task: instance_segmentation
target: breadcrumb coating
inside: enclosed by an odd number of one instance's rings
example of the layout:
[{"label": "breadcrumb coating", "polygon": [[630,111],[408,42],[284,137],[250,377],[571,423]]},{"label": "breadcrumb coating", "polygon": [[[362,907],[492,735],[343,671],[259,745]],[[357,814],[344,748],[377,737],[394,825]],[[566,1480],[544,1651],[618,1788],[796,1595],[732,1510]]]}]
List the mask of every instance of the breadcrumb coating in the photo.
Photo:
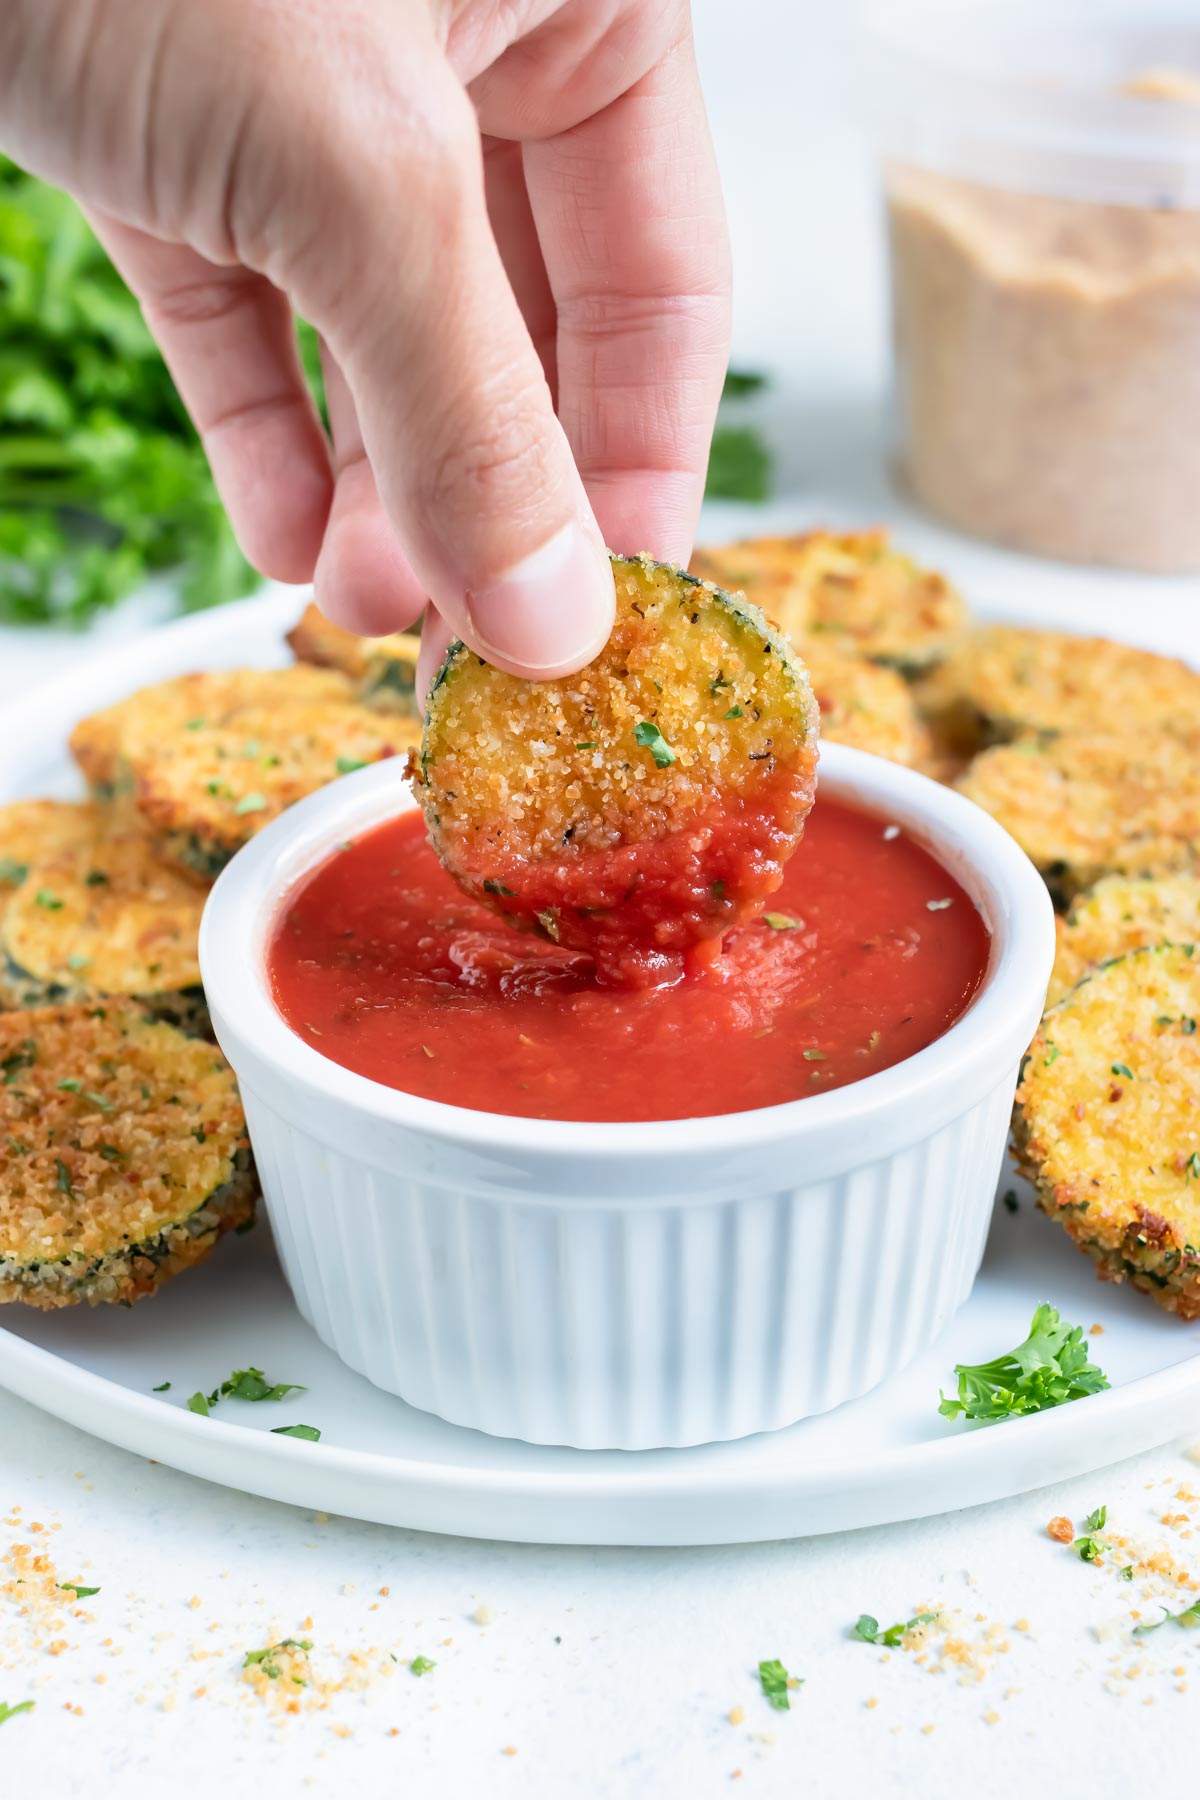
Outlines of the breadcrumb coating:
[{"label": "breadcrumb coating", "polygon": [[117,1002],[97,1007],[74,1006],[0,1015],[0,1301],[20,1300],[41,1308],[137,1299],[209,1253],[223,1232],[252,1218],[256,1191],[236,1081],[219,1051],[147,1016],[134,1004]]},{"label": "breadcrumb coating", "polygon": [[195,883],[161,862],[143,831],[106,833],[100,828],[90,841],[34,862],[0,922],[0,1001],[14,1007],[93,1000],[106,996],[139,997],[155,1011],[180,1008],[185,991],[200,989],[197,940],[204,895]]},{"label": "breadcrumb coating", "polygon": [[964,600],[945,578],[892,548],[886,530],[844,532],[816,531],[797,536],[760,539],[697,552],[692,561],[695,570],[726,588],[743,591],[792,637],[826,634],[846,649],[914,674],[944,657],[969,620]]},{"label": "breadcrumb coating", "polygon": [[242,845],[290,805],[346,773],[414,746],[420,737],[417,721],[398,719],[341,699],[284,705],[257,704],[240,707],[220,723],[201,722],[163,739],[157,731],[128,730],[125,747],[138,810],[154,835],[162,858],[202,878],[214,878]]},{"label": "breadcrumb coating", "polygon": [[1005,625],[992,625],[973,629],[956,649],[945,677],[977,714],[993,739],[1011,739],[1027,733],[1134,734],[1144,731],[1191,737],[1200,725],[1200,675],[1185,663],[1107,639]]},{"label": "breadcrumb coating", "polygon": [[895,670],[873,663],[825,637],[804,637],[791,640],[807,668],[820,711],[822,738],[863,750],[905,765],[924,768],[935,754],[932,736],[916,707],[909,686]]},{"label": "breadcrumb coating", "polygon": [[247,706],[278,707],[353,700],[353,690],[343,675],[335,671],[298,666],[272,670],[241,668],[189,674],[144,688],[79,723],[69,738],[71,753],[97,797],[110,798],[131,788],[127,746],[130,739],[164,742],[198,722],[216,727]]},{"label": "breadcrumb coating", "polygon": [[1185,1320],[1200,1317],[1200,1031],[1200,952],[1192,945],[1163,945],[1133,951],[1093,970],[1047,1013],[1025,1060],[1013,1124],[1019,1166],[1035,1187],[1039,1204],[1096,1263],[1102,1280],[1127,1281]]},{"label": "breadcrumb coating", "polygon": [[1057,952],[1046,1004],[1055,1005],[1073,985],[1098,964],[1129,951],[1168,942],[1193,943],[1200,940],[1200,877],[1189,875],[1137,878],[1107,877],[1075,899],[1068,914],[1057,919]]},{"label": "breadcrumb coating", "polygon": [[1197,870],[1200,850],[1200,757],[1195,746],[1165,734],[1147,732],[1131,737],[1077,736],[1025,740],[991,748],[976,758],[957,783],[958,790],[988,811],[1010,832],[1040,870],[1060,905],[1108,874],[1159,875]]}]

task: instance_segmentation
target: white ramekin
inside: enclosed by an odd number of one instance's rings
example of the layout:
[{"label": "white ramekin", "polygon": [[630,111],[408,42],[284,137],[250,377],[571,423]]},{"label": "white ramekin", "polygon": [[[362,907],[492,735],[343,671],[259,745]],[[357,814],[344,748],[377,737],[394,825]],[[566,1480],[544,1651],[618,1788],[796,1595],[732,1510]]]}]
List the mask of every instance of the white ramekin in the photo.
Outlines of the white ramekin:
[{"label": "white ramekin", "polygon": [[292,1032],[273,1005],[264,966],[271,930],[284,895],[337,844],[413,804],[399,761],[374,766],[313,795],[266,828],[221,875],[203,915],[199,958],[218,1039],[237,1073],[275,1237],[299,1309],[327,1345],[380,1387],[454,1423],[539,1443],[632,1449],[701,1444],[785,1426],[863,1393],[908,1362],[937,1335],[968,1294],[980,1262],[1004,1149],[1019,1062],[1039,1019],[1053,954],[1052,912],[1043,883],[1012,839],[975,805],[909,770],[833,744],[822,751],[821,792],[894,820],[941,859],[979,906],[994,937],[988,973],[975,1002],[943,1037],[905,1062],[848,1087],[765,1109],[680,1121],[623,1124],[534,1121],[461,1109],[391,1090],[329,1062]]}]

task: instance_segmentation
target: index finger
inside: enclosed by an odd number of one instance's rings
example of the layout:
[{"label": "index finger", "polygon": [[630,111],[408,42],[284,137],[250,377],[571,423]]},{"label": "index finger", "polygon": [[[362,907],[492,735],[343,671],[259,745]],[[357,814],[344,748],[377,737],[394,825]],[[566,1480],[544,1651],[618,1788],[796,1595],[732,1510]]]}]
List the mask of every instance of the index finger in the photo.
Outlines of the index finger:
[{"label": "index finger", "polygon": [[558,314],[558,410],[602,531],[612,547],[682,562],[689,556],[703,490],[712,428],[728,359],[730,280],[728,242],[721,192],[690,36],[623,95],[594,116],[557,136],[524,145],[527,185]]}]

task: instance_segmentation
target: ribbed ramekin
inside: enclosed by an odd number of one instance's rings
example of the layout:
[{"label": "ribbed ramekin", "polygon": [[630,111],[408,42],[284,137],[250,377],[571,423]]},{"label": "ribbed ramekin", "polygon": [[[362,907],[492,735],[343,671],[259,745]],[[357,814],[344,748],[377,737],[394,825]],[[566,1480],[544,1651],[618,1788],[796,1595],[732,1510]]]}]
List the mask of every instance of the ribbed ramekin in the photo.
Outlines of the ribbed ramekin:
[{"label": "ribbed ramekin", "polygon": [[699,1119],[628,1124],[533,1121],[466,1110],[391,1090],[329,1062],[292,1032],[273,1005],[265,965],[272,928],[285,894],[337,844],[413,804],[398,763],[372,766],[304,801],[264,830],[221,875],[203,916],[199,959],[218,1040],[237,1073],[275,1237],[299,1309],[326,1344],[380,1387],[454,1423],[538,1443],[629,1449],[700,1444],[785,1426],[863,1393],[909,1361],[936,1336],[969,1293],[983,1252],[1020,1059],[1039,1017],[1053,954],[1052,912],[1042,881],[1008,834],[967,800],[900,766],[831,744],[821,752],[821,794],[872,810],[934,852],[979,906],[993,935],[988,975],[970,1008],[943,1037],[903,1063],[847,1087],[769,1108]]}]

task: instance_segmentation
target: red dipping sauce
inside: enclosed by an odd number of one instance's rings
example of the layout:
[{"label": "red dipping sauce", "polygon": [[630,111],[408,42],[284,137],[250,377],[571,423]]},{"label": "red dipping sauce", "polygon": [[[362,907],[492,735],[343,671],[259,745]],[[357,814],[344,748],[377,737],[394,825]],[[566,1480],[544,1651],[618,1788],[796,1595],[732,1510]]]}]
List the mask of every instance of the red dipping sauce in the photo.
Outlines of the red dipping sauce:
[{"label": "red dipping sauce", "polygon": [[904,1060],[936,1039],[961,1015],[980,985],[989,955],[989,935],[972,901],[935,859],[883,819],[819,799],[765,918],[731,931],[716,962],[668,986],[625,990],[599,986],[589,957],[514,931],[464,894],[435,858],[419,810],[385,823],[331,856],[294,892],[281,916],[268,955],[275,1003],[295,1033],[331,1060],[387,1086],[457,1106],[524,1117],[587,1121],[642,1121],[707,1116],[768,1106],[841,1086]]}]

